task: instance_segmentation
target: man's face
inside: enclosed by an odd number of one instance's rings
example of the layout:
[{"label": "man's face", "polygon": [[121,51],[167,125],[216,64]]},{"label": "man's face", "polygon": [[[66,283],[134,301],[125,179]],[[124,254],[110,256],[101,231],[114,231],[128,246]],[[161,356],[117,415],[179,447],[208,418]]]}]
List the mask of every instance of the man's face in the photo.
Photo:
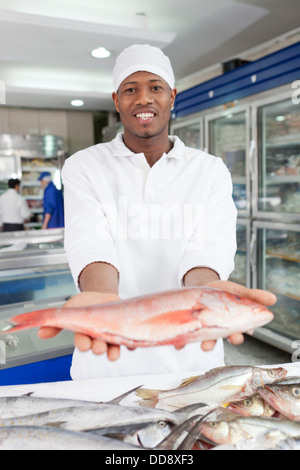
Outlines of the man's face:
[{"label": "man's face", "polygon": [[171,90],[168,84],[160,77],[154,74],[142,71],[134,73],[125,79],[121,84],[117,93],[113,93],[113,97],[117,110],[120,114],[120,118],[124,126],[124,130],[125,134],[141,138],[149,138],[157,136],[163,132],[168,130],[168,125],[170,118],[171,110],[174,104],[175,97],[177,92],[176,89]]}]

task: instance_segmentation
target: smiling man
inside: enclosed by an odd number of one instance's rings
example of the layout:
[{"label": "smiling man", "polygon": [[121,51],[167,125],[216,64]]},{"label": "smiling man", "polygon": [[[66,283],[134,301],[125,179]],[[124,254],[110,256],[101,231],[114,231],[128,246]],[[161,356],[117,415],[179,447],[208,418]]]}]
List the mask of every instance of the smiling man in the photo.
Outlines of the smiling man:
[{"label": "smiling man", "polygon": [[[189,286],[211,285],[252,299],[263,304],[274,304],[274,296],[264,291],[252,290],[227,281],[233,268],[236,245],[236,210],[232,197],[232,184],[230,175],[222,160],[199,150],[188,148],[175,136],[168,136],[168,125],[176,94],[172,64],[160,49],[146,45],[133,45],[122,52],[117,59],[113,73],[114,85],[113,99],[125,130],[110,142],[96,145],[77,153],[66,160],[62,173],[65,199],[65,247],[75,283],[81,292],[66,303],[67,307],[91,305]],[[133,351],[90,338],[81,334],[75,334],[75,350],[71,372],[73,379],[174,372],[201,371],[224,365],[223,341],[190,344],[179,349],[169,346],[138,348]],[[58,334],[57,330],[45,328],[40,330],[40,336],[46,338]],[[244,339],[240,333],[229,338],[236,345]]]}]

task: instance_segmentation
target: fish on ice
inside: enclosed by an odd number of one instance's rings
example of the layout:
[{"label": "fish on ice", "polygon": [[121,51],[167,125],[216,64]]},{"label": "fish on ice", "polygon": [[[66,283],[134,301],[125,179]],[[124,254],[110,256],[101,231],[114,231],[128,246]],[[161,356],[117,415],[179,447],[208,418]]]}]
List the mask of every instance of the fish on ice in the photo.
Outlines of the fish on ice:
[{"label": "fish on ice", "polygon": [[248,397],[256,393],[257,388],[276,381],[283,377],[287,374],[287,370],[281,367],[275,368],[265,368],[250,366],[226,366],[213,369],[202,375],[185,379],[178,387],[168,390],[161,390],[140,388],[134,393],[141,399],[139,404],[151,407],[170,410],[194,404],[200,402],[205,403],[211,407],[215,407],[223,405],[231,401],[238,400]]},{"label": "fish on ice", "polygon": [[38,310],[13,317],[10,321],[15,326],[8,331],[13,332],[25,329],[49,326],[85,334],[93,338],[97,338],[112,344],[124,345],[130,347],[148,347],[158,345],[173,345],[181,346],[188,343],[206,340],[213,340],[229,336],[237,332],[245,332],[262,326],[273,320],[273,314],[266,307],[249,300],[216,288],[204,287],[190,287],[102,304],[95,306]]}]

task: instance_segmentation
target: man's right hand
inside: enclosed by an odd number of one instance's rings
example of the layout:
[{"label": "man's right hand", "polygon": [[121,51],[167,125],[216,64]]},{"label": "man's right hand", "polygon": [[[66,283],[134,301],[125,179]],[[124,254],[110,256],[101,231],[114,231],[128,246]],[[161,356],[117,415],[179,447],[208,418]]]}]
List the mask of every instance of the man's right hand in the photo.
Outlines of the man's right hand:
[{"label": "man's right hand", "polygon": [[[112,345],[100,340],[94,339],[80,333],[74,333],[74,344],[81,352],[87,351],[91,349],[95,354],[102,354],[106,353],[109,360],[114,361],[118,359],[120,355],[120,347],[117,345]],[[117,294],[109,293],[87,292],[82,292],[69,299],[63,306],[63,308],[82,307],[120,300],[120,298]],[[56,328],[46,327],[41,327],[37,335],[42,339],[48,339],[57,335],[61,330]]]}]

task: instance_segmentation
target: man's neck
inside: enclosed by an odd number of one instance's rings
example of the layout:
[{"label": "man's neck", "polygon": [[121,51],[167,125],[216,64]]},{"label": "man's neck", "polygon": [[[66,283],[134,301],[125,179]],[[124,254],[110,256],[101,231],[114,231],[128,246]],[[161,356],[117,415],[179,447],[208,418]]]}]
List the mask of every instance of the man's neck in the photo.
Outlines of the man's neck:
[{"label": "man's neck", "polygon": [[168,134],[163,135],[159,135],[147,138],[142,138],[130,135],[125,132],[123,137],[126,147],[136,154],[143,153],[150,167],[151,167],[161,158],[164,153],[168,153],[173,147],[173,143],[169,141]]}]

